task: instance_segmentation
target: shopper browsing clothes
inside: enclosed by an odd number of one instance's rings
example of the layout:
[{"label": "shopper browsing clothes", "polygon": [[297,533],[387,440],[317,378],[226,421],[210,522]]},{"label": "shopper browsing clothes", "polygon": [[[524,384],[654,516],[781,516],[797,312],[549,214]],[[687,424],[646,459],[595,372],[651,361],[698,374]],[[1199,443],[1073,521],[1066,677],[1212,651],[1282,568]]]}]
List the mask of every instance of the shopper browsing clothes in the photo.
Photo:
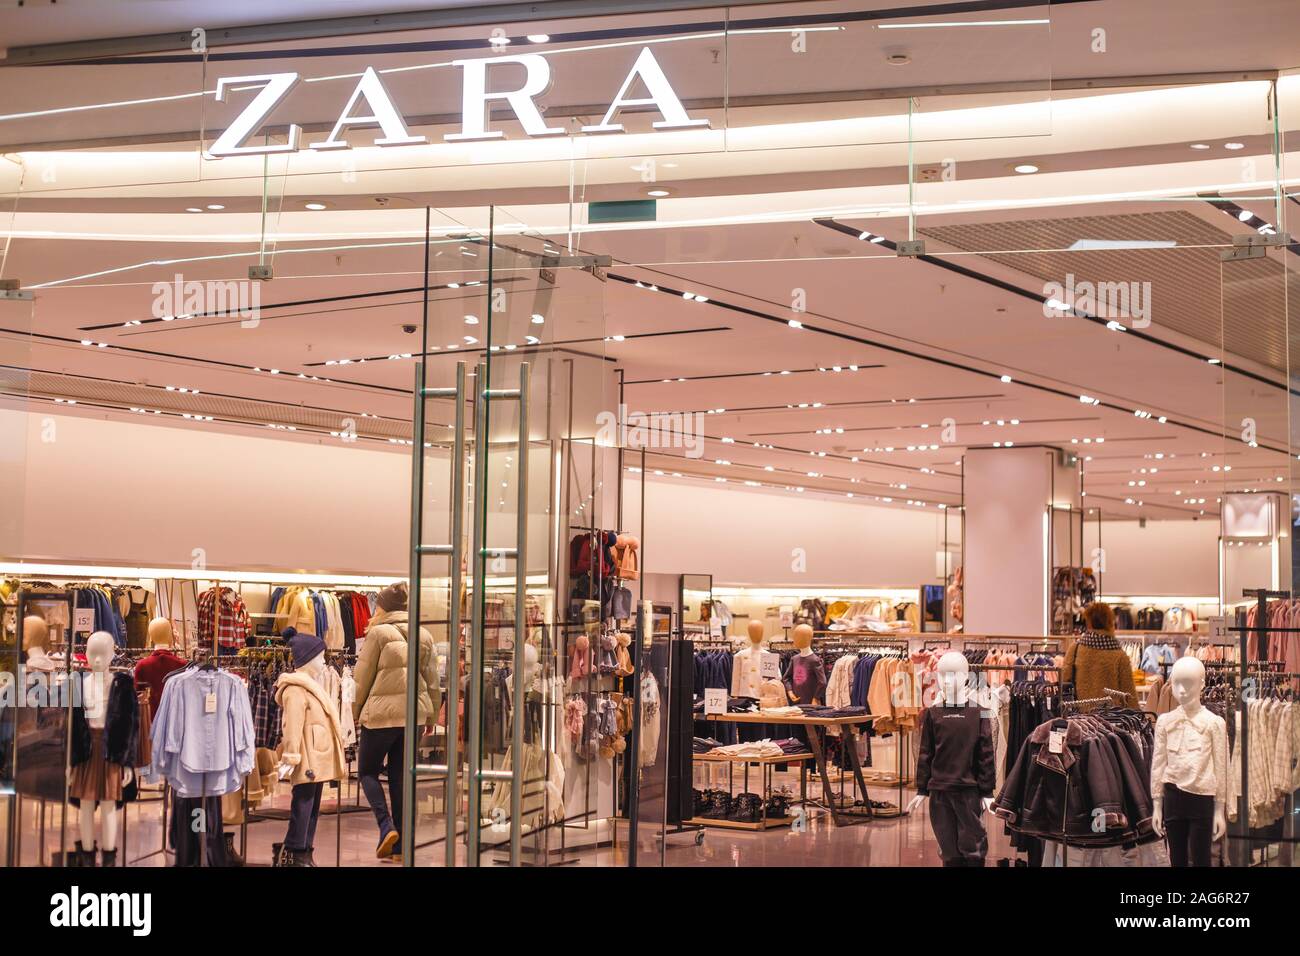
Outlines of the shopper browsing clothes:
[{"label": "shopper browsing clothes", "polygon": [[1061,675],[1062,682],[1073,683],[1077,699],[1112,697],[1117,706],[1136,707],[1138,700],[1132,670],[1132,662],[1115,637],[1115,617],[1110,605],[1094,601],[1084,609],[1085,632],[1077,637],[1066,653]]},{"label": "shopper browsing clothes", "polygon": [[[355,671],[356,697],[352,708],[359,731],[358,776],[381,833],[375,856],[388,860],[401,852],[402,789],[403,785],[408,648],[408,591],[403,582],[386,587],[377,597],[378,611],[370,620]],[[440,703],[433,638],[420,627],[417,667],[418,679],[418,726],[426,726],[435,719]],[[391,811],[378,776],[386,768]]]}]

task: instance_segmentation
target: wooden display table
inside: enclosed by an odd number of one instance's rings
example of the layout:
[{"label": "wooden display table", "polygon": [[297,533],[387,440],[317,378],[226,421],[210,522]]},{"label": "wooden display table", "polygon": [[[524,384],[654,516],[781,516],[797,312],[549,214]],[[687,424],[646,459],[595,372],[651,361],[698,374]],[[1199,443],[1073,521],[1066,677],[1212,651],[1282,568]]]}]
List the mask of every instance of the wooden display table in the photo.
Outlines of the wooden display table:
[{"label": "wooden display table", "polygon": [[713,763],[726,763],[728,767],[728,790],[734,792],[734,768],[736,764],[743,764],[743,792],[749,792],[749,768],[751,764],[760,766],[763,782],[761,795],[763,806],[760,820],[756,822],[694,817],[684,822],[688,824],[747,830],[762,830],[786,826],[791,822],[792,817],[771,818],[767,817],[767,805],[771,796],[773,767],[783,764],[800,764],[800,803],[806,803],[806,776],[804,763],[815,758],[812,752],[763,756],[746,756],[714,753],[694,754],[692,760]]},{"label": "wooden display table", "polygon": [[[823,803],[806,799],[802,801],[828,811],[835,826],[848,825],[879,816],[872,808],[856,747],[857,728],[875,719],[877,715],[867,714],[842,717],[820,717],[808,715],[775,715],[756,712],[703,715],[699,719],[743,723],[804,727],[823,789]],[[825,756],[824,735],[829,728],[840,728],[844,738],[844,755],[864,804],[862,808],[838,806],[833,798],[834,792]],[[774,758],[773,763],[792,762],[790,757]]]}]

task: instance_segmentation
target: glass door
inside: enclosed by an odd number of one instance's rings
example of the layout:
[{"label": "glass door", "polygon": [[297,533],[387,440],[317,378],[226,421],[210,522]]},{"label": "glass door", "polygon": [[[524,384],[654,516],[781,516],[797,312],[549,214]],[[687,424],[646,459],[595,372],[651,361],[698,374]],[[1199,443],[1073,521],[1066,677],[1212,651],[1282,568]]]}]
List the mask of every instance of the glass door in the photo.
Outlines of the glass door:
[{"label": "glass door", "polygon": [[427,762],[422,751],[414,778],[417,836],[412,863],[423,865],[547,865],[614,842],[614,760],[599,743],[604,722],[613,721],[607,687],[582,695],[581,731],[566,729],[566,689],[575,653],[588,669],[596,662],[600,633],[583,620],[584,592],[570,585],[569,542],[617,485],[616,455],[594,444],[602,410],[609,408],[614,378],[604,353],[604,270],[609,260],[531,234],[505,211],[493,209],[489,234],[467,234],[446,251],[444,271],[429,281],[473,290],[455,301],[442,300],[426,318],[423,392],[427,409],[414,467],[424,495],[414,502],[419,519],[413,541],[413,578],[420,578],[421,620],[440,628],[439,665],[445,702]]}]

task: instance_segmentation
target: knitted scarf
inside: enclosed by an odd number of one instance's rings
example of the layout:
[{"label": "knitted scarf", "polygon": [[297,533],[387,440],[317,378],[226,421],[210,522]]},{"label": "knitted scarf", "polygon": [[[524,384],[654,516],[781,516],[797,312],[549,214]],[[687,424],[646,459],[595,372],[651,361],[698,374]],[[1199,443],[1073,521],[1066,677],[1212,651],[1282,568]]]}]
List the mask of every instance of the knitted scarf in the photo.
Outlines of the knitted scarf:
[{"label": "knitted scarf", "polygon": [[1077,644],[1101,650],[1121,650],[1120,646],[1115,636],[1111,634],[1102,632],[1086,631],[1077,640]]}]

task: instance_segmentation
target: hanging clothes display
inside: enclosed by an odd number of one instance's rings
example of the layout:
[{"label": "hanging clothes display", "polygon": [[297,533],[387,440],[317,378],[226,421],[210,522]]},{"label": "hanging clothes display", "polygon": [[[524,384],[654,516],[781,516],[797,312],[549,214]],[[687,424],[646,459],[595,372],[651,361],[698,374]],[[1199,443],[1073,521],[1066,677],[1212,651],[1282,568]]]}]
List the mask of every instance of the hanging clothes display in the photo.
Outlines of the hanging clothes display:
[{"label": "hanging clothes display", "polygon": [[153,759],[143,776],[152,781],[166,780],[180,797],[221,796],[242,786],[244,777],[254,765],[254,731],[248,693],[242,681],[232,673],[207,666],[192,666],[171,674],[164,682],[162,696],[154,712],[151,732]]},{"label": "hanging clothes display", "polygon": [[1012,831],[1027,836],[1054,841],[1069,846],[1095,849],[1154,841],[1150,787],[1153,728],[1141,711],[1113,709],[1058,717],[1037,725],[1024,741],[995,804],[995,811]]},{"label": "hanging clothes display", "polygon": [[215,640],[220,653],[234,653],[246,645],[253,632],[247,609],[240,595],[229,587],[220,587],[220,598],[218,602],[218,588],[212,587],[198,597],[198,621],[199,647],[210,650]]}]

